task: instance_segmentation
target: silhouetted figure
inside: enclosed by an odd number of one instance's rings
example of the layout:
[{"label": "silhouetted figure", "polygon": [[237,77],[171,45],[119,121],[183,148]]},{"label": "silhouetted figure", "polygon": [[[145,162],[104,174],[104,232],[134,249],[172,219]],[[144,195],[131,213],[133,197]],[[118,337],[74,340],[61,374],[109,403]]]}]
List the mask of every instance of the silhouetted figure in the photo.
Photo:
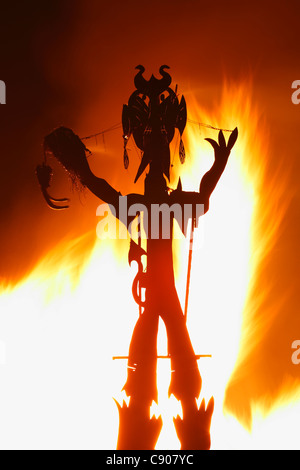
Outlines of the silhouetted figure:
[{"label": "silhouetted figure", "polygon": [[[184,417],[173,419],[182,449],[210,449],[210,426],[214,403],[212,397],[206,409],[203,401],[199,409],[196,402],[201,390],[201,378],[195,354],[189,336],[184,315],[176,292],[172,255],[173,223],[175,217],[185,234],[188,217],[196,227],[198,216],[208,211],[209,198],[225,168],[231,150],[237,138],[237,128],[232,132],[227,145],[221,130],[218,142],[208,139],[214,149],[215,161],[211,168],[202,178],[198,192],[183,192],[180,180],[177,189],[171,191],[168,185],[170,174],[170,145],[177,127],[181,137],[187,121],[186,104],[183,96],[179,102],[176,92],[170,88],[171,78],[164,65],[160,69],[161,79],[157,79],[152,75],[148,82],[143,76],[144,66],[137,66],[139,71],[134,80],[136,89],[123,109],[122,117],[124,145],[124,167],[128,167],[129,161],[126,145],[131,134],[143,154],[136,176],[135,182],[149,166],[144,185],[144,194],[128,194],[127,207],[137,204],[145,208],[143,222],[147,237],[146,252],[132,240],[129,253],[129,262],[138,261],[139,269],[133,287],[133,295],[140,308],[140,314],[133,332],[129,350],[127,381],[123,387],[130,400],[129,405],[118,406],[120,419],[118,449],[154,449],[162,427],[162,418],[150,418],[150,407],[153,400],[157,401],[156,371],[157,367],[157,340],[159,317],[165,322],[168,342],[168,353],[171,359],[171,382],[168,390],[181,402]],[[87,149],[77,136],[69,129],[59,128],[45,138],[45,153],[50,152],[60,161],[70,174],[101,199],[115,208],[117,217],[124,222],[120,209],[123,197],[104,180],[95,176],[91,171],[86,158]],[[154,220],[151,210],[155,204],[180,207],[182,219],[175,211],[167,222],[170,236],[165,237],[163,221]],[[47,201],[53,209],[53,199],[48,194],[47,189],[50,183],[48,165],[38,168],[39,181]],[[185,154],[183,142],[180,138],[180,161],[184,164]],[[147,268],[143,269],[142,256],[146,256]],[[145,289],[145,299],[141,295],[141,288]],[[203,210],[201,214],[197,210],[202,204]]]}]

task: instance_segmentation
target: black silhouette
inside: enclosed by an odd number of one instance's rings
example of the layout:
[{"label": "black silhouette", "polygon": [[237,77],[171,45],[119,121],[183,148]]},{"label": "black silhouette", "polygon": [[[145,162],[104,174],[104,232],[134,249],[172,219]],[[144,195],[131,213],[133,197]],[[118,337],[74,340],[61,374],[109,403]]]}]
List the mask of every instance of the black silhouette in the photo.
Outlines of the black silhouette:
[{"label": "black silhouette", "polygon": [[[192,207],[191,219],[193,227],[197,226],[197,205],[203,205],[205,214],[208,210],[210,196],[225,168],[231,150],[238,136],[237,128],[231,133],[227,146],[223,133],[219,132],[218,142],[211,139],[205,139],[213,146],[215,159],[211,168],[202,178],[198,192],[184,192],[180,180],[177,187],[173,192],[168,186],[170,174],[170,145],[177,127],[181,137],[186,126],[187,115],[185,98],[178,100],[177,91],[170,88],[171,78],[165,65],[160,68],[161,79],[157,79],[152,75],[148,82],[143,76],[144,66],[137,66],[139,71],[134,80],[136,90],[130,97],[127,105],[123,106],[122,120],[124,144],[124,166],[128,168],[129,160],[126,146],[131,134],[144,155],[136,175],[135,182],[149,166],[149,170],[145,178],[144,194],[129,194],[127,205],[142,204],[147,210],[146,230],[147,236],[147,249],[143,250],[139,241],[138,245],[131,239],[128,262],[137,261],[139,269],[133,284],[133,296],[139,307],[140,314],[133,332],[129,350],[127,380],[123,388],[130,398],[129,405],[118,405],[120,422],[119,427],[118,449],[154,449],[162,427],[162,418],[150,418],[150,407],[153,400],[157,401],[156,369],[157,365],[157,339],[159,316],[163,319],[166,327],[172,374],[169,390],[182,404],[183,418],[173,419],[182,449],[210,449],[210,426],[214,405],[213,397],[205,408],[204,401],[198,409],[197,402],[201,389],[201,378],[195,353],[187,330],[186,321],[178,297],[175,285],[172,254],[172,238],[173,222],[178,216],[174,213],[169,222],[170,237],[163,238],[162,227],[158,226],[159,234],[157,238],[151,237],[154,222],[151,215],[151,205],[156,204],[179,205],[184,216],[187,203]],[[105,202],[114,206],[118,218],[128,225],[131,219],[125,222],[119,209],[122,196],[103,179],[96,177],[91,171],[86,158],[87,150],[82,142],[70,129],[59,128],[45,138],[45,153],[52,153],[72,176]],[[50,183],[49,168],[44,161],[44,166],[38,168],[38,174],[43,193],[50,207],[58,208],[46,191]],[[181,164],[185,162],[185,149],[181,138],[179,152]],[[186,235],[186,222],[181,221],[181,228]],[[144,270],[142,256],[146,257],[147,265]],[[138,212],[139,223],[143,222]],[[145,299],[141,294],[143,288]]]}]

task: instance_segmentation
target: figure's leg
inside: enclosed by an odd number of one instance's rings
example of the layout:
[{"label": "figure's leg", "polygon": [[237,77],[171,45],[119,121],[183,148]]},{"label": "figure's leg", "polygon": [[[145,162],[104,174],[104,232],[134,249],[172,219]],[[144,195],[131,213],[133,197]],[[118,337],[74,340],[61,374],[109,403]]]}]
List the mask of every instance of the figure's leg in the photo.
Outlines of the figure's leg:
[{"label": "figure's leg", "polygon": [[123,388],[128,396],[135,402],[138,401],[144,404],[145,402],[149,407],[153,400],[157,402],[157,388],[156,379],[157,357],[157,340],[159,316],[153,313],[149,308],[145,308],[144,312],[139,318],[134,329],[130,345],[129,352],[127,380]]},{"label": "figure's leg", "polygon": [[137,321],[130,344],[128,365],[127,380],[123,388],[130,399],[129,406],[123,403],[123,408],[118,404],[120,422],[119,426],[118,449],[128,449],[132,450],[141,449],[154,449],[160,433],[162,425],[162,417],[150,419],[150,407],[153,400],[157,401],[156,367],[157,365],[157,343],[158,323],[159,317],[153,313],[150,308],[145,308],[144,312]]},{"label": "figure's leg", "polygon": [[181,443],[181,449],[193,449],[208,450],[210,447],[210,427],[214,404],[213,398],[206,407],[203,400],[199,409],[196,400],[199,397],[201,389],[201,378],[197,362],[188,332],[185,320],[177,294],[176,289],[170,289],[168,293],[167,301],[164,302],[164,313],[161,315],[165,323],[167,332],[169,353],[171,356],[171,368],[172,370],[169,394],[173,394],[181,402],[183,413],[183,419],[177,417],[174,421],[175,426],[178,437]]},{"label": "figure's leg", "polygon": [[175,397],[188,407],[199,397],[201,389],[201,378],[194,350],[190,339],[185,320],[177,294],[176,289],[170,289],[167,294],[167,297],[163,303],[163,312],[161,315],[166,327],[168,342],[168,351],[171,357],[171,367],[172,373],[169,394],[174,394]]}]

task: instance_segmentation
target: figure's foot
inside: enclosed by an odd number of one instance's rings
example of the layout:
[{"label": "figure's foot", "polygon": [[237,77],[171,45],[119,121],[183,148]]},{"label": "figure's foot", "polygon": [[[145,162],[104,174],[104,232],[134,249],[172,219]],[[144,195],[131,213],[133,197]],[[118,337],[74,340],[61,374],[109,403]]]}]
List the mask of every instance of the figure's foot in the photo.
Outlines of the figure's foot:
[{"label": "figure's foot", "polygon": [[118,437],[117,450],[154,450],[162,428],[162,417],[155,418],[155,417],[150,418],[150,407],[140,407],[129,403],[129,407],[124,401],[122,406],[117,402],[119,414],[119,432]]},{"label": "figure's foot", "polygon": [[193,400],[190,404],[186,403],[182,403],[183,411],[183,420],[179,417],[173,419],[178,437],[181,443],[181,450],[209,450],[211,445],[210,428],[212,416],[214,408],[214,400],[212,396],[206,408],[204,398],[202,401],[199,409],[195,406]]}]

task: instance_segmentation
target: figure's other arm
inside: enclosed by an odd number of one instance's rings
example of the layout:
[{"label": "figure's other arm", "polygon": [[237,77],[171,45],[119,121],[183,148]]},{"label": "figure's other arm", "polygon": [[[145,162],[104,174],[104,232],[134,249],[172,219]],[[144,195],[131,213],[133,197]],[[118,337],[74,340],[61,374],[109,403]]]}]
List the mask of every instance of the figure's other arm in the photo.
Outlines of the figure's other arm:
[{"label": "figure's other arm", "polygon": [[101,178],[95,176],[90,169],[89,169],[81,180],[82,184],[86,187],[96,196],[103,201],[110,205],[114,207],[118,214],[118,209],[120,201],[120,197],[125,197],[127,198],[127,208],[135,204],[144,204],[145,200],[144,196],[140,194],[132,193],[125,196],[122,196],[122,194],[116,190],[105,180]]},{"label": "figure's other arm", "polygon": [[[125,196],[118,192],[103,179],[95,176],[90,169],[85,174],[85,176],[82,180],[82,184],[88,188],[94,195],[114,208],[113,214],[125,225],[128,230],[131,223],[136,217],[138,210],[138,205],[142,209],[145,205],[145,199],[144,195],[132,193]],[[137,208],[131,215],[127,214],[131,206],[132,209]]]},{"label": "figure's other arm", "polygon": [[[86,155],[89,151],[77,135],[70,129],[62,127],[55,130],[44,139],[44,148],[45,158],[49,154],[54,156],[62,165],[66,170],[74,182],[79,181],[83,186],[88,188],[93,194],[106,203],[114,207],[118,218],[119,212],[119,206],[121,194],[110,185],[105,179],[95,176],[91,170]],[[143,203],[143,196],[138,194],[129,194],[127,203],[131,205],[137,203]],[[41,189],[47,189],[50,184],[50,178],[42,180],[40,177],[39,180],[41,185],[46,187]]]}]

